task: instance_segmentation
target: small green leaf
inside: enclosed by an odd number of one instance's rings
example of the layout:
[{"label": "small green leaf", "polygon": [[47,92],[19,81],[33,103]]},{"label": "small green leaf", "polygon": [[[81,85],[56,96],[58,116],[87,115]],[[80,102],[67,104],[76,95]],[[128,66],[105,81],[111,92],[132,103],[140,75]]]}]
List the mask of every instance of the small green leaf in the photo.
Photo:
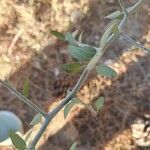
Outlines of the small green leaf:
[{"label": "small green leaf", "polygon": [[77,150],[77,142],[74,142],[71,146],[69,150]]},{"label": "small green leaf", "polygon": [[51,34],[52,34],[56,37],[61,40],[65,40],[65,38],[64,34],[61,33],[55,30],[51,30]]},{"label": "small green leaf", "polygon": [[107,19],[109,19],[113,20],[117,18],[119,18],[123,16],[123,13],[120,11],[116,11],[112,13],[105,17]]},{"label": "small green leaf", "polygon": [[100,64],[102,65],[99,65],[96,67],[97,73],[107,77],[111,77],[109,78],[113,77],[116,77],[117,75],[116,71],[115,71],[111,68],[104,64]]},{"label": "small green leaf", "polygon": [[116,21],[112,21],[112,22],[105,32],[104,33],[101,38],[100,43],[100,47],[103,48],[106,44],[108,39],[114,31],[117,32],[115,31],[117,30],[113,30],[118,27],[118,20],[114,20]]},{"label": "small green leaf", "polygon": [[29,83],[29,77],[27,77],[24,82],[23,89],[23,95],[26,97],[28,97],[29,93],[29,86],[30,88]]},{"label": "small green leaf", "polygon": [[98,111],[103,108],[104,102],[104,97],[100,97],[100,99],[99,97],[95,103],[95,107],[97,111]]},{"label": "small green leaf", "polygon": [[80,103],[80,100],[78,98],[74,98],[65,106],[64,111],[64,118],[66,119],[68,115],[68,114],[72,108],[75,104]]},{"label": "small green leaf", "polygon": [[65,36],[66,41],[67,40],[70,45],[72,45],[76,46],[77,44],[77,43],[74,37],[71,33],[66,33]]},{"label": "small green leaf", "polygon": [[93,47],[87,46],[80,47],[69,45],[68,47],[69,51],[73,58],[75,58],[79,61],[88,61],[93,58],[96,53],[96,51]]},{"label": "small green leaf", "polygon": [[64,71],[71,74],[75,74],[80,72],[82,70],[83,66],[79,63],[74,63],[70,64],[63,64],[61,67]]},{"label": "small green leaf", "polygon": [[42,119],[42,115],[39,113],[37,113],[34,117],[30,124],[31,125],[35,125],[39,123],[40,123],[41,119]]},{"label": "small green leaf", "polygon": [[15,131],[10,130],[10,136],[12,143],[15,147],[16,149],[21,150],[25,150],[26,148],[26,143],[19,135],[14,132]]}]

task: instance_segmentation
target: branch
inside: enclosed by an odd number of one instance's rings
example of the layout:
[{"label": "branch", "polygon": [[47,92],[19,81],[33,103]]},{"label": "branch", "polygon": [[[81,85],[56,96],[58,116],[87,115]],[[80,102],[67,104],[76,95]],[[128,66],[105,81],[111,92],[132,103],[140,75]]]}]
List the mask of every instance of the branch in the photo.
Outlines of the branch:
[{"label": "branch", "polygon": [[48,113],[48,115],[45,119],[45,121],[41,127],[37,134],[33,140],[29,145],[29,150],[33,150],[35,147],[38,141],[47,127],[50,122],[56,115],[67,103],[71,101],[71,99],[75,97],[76,94],[79,90],[87,78],[92,69],[95,68],[95,67],[98,62],[102,57],[105,51],[108,47],[118,36],[119,35],[113,34],[109,39],[107,43],[108,43],[103,49],[103,51],[100,47],[99,49],[88,65],[87,67],[83,72],[80,78],[73,89],[65,99],[63,100],[62,101],[58,106]]},{"label": "branch", "polygon": [[124,15],[119,27],[120,32],[121,31],[127,19],[128,15],[128,13],[125,7],[122,3],[122,0],[118,0],[120,6],[123,12],[123,16]]},{"label": "branch", "polygon": [[0,84],[1,84],[14,94],[19,98],[19,100],[23,101],[25,103],[31,107],[33,109],[39,113],[44,117],[46,117],[47,114],[36,105],[31,101],[24,96],[9,84],[5,81],[0,80]]},{"label": "branch", "polygon": [[125,12],[127,15],[128,13],[124,5],[123,6],[123,1],[122,0],[118,0],[120,6],[124,13]]},{"label": "branch", "polygon": [[122,5],[122,0],[118,0],[119,4],[121,7],[123,11],[122,13],[124,16],[123,20],[122,20],[120,25],[119,28],[121,30],[122,30],[121,26],[122,28],[124,24],[124,22],[126,22],[128,16],[130,16],[137,12],[137,10],[141,7],[145,0],[140,0],[132,6],[130,8],[126,9],[125,8],[123,4]]},{"label": "branch", "polygon": [[132,15],[137,12],[137,10],[141,7],[145,0],[140,0],[135,4],[128,10],[127,11],[129,15]]},{"label": "branch", "polygon": [[127,10],[126,9],[122,4],[122,0],[118,0],[119,3],[123,11],[123,18],[118,27],[120,32],[116,34],[112,34],[108,39],[106,44],[104,47],[96,48],[97,52],[90,62],[89,63],[86,68],[83,72],[81,76],[73,89],[66,97],[66,98],[62,100],[58,106],[52,110],[47,114],[37,106],[20,93],[14,88],[6,82],[1,80],[0,79],[0,84],[1,84],[16,95],[20,100],[24,102],[39,113],[45,118],[44,122],[34,138],[29,144],[27,149],[32,150],[34,150],[37,143],[50,122],[57,114],[67,103],[71,101],[71,99],[75,97],[77,93],[80,89],[83,84],[92,70],[94,69],[96,65],[102,57],[104,53],[112,42],[116,39],[119,38],[120,35],[124,35],[122,36],[131,43],[133,43],[137,45],[139,47],[148,51],[150,51],[139,44],[137,43],[129,37],[123,34],[121,31],[128,17],[129,16],[135,13],[140,6],[141,6],[144,1],[145,0],[140,0],[134,5]]},{"label": "branch", "polygon": [[[29,143],[28,148],[30,150],[34,150],[37,143],[50,122],[57,114],[67,103],[71,101],[71,100],[76,94],[79,90],[81,86],[82,86],[89,74],[95,67],[98,62],[102,57],[105,51],[113,41],[121,35],[121,30],[125,23],[127,19],[128,15],[125,13],[124,12],[124,17],[120,24],[119,25],[120,33],[116,34],[112,34],[107,41],[107,45],[98,49],[97,47],[97,52],[90,62],[89,63],[85,70],[83,72],[80,78],[77,83],[73,89],[65,99],[61,101],[61,102],[57,107],[50,111],[45,119],[45,120],[38,132],[31,143]],[[128,9],[128,14],[130,15],[134,13],[140,7],[144,1],[145,0],[139,0],[129,11]]]},{"label": "branch", "polygon": [[150,49],[146,48],[142,45],[139,43],[138,43],[128,36],[126,34],[122,33],[121,34],[125,40],[132,44],[137,46],[137,47],[149,52],[150,52]]}]

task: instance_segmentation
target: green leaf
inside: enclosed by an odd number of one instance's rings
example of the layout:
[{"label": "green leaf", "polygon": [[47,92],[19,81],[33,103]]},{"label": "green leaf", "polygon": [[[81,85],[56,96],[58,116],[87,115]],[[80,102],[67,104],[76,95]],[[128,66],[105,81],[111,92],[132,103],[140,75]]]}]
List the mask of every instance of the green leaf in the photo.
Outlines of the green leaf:
[{"label": "green leaf", "polygon": [[96,67],[97,73],[107,77],[111,77],[109,78],[113,77],[116,77],[117,75],[116,71],[115,71],[111,68],[104,64],[101,64]]},{"label": "green leaf", "polygon": [[77,142],[74,142],[71,146],[69,150],[77,150]]},{"label": "green leaf", "polygon": [[118,27],[119,20],[114,20],[116,21],[112,21],[112,22],[105,32],[104,33],[101,38],[100,43],[100,47],[102,48],[106,45],[107,41],[113,32],[115,32],[117,31],[113,29],[119,28]]},{"label": "green leaf", "polygon": [[70,45],[72,45],[76,46],[77,44],[77,43],[74,37],[71,33],[66,33],[65,36],[66,41],[67,40]]},{"label": "green leaf", "polygon": [[16,149],[21,150],[25,150],[26,148],[26,143],[19,135],[14,132],[15,131],[10,130],[10,136],[12,143],[15,147]]},{"label": "green leaf", "polygon": [[28,97],[29,93],[29,86],[30,88],[29,83],[29,77],[27,77],[24,82],[23,89],[23,95],[26,97]]},{"label": "green leaf", "polygon": [[64,34],[61,33],[55,30],[51,30],[51,34],[52,34],[56,37],[61,40],[65,40],[65,38]]},{"label": "green leaf", "polygon": [[42,115],[39,113],[37,113],[34,117],[30,124],[31,125],[35,125],[39,123],[40,123],[41,119],[42,119]]},{"label": "green leaf", "polygon": [[109,19],[113,20],[117,18],[121,18],[123,15],[124,14],[120,11],[116,11],[112,13],[105,17],[107,19]]},{"label": "green leaf", "polygon": [[68,47],[69,51],[73,58],[75,58],[79,61],[88,61],[93,58],[96,53],[96,51],[93,47],[87,46],[80,47],[69,45]]},{"label": "green leaf", "polygon": [[80,100],[78,98],[74,98],[65,106],[64,111],[64,118],[66,119],[68,115],[68,114],[72,108],[75,104],[80,103]]},{"label": "green leaf", "polygon": [[75,74],[81,71],[83,67],[80,63],[73,63],[71,64],[63,64],[61,67],[64,71],[71,74]]},{"label": "green leaf", "polygon": [[104,97],[100,97],[100,99],[99,97],[95,103],[95,107],[97,111],[98,111],[103,108],[104,104]]}]

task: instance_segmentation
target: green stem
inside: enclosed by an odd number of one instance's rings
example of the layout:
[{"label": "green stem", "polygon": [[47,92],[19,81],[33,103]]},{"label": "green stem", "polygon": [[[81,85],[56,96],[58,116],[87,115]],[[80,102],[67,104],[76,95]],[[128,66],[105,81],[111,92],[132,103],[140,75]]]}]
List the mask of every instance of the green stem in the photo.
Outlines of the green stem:
[{"label": "green stem", "polygon": [[127,14],[128,14],[128,13],[124,5],[123,6],[123,1],[122,0],[118,0],[120,6],[123,11]]},{"label": "green stem", "polygon": [[[134,5],[129,9],[128,9],[126,13],[126,10],[122,4],[122,1],[120,0],[120,4],[123,11],[124,16],[120,24],[119,25],[119,29],[120,33],[116,34],[112,34],[107,41],[106,45],[105,46],[100,48],[96,48],[97,52],[90,62],[89,63],[76,84],[72,91],[67,95],[65,99],[60,102],[57,107],[52,110],[47,114],[43,111],[37,106],[21,94],[7,83],[5,82],[0,80],[0,83],[4,85],[5,87],[11,91],[19,98],[24,102],[41,114],[45,117],[44,123],[43,123],[33,140],[29,144],[27,149],[32,150],[34,150],[37,143],[41,137],[43,133],[49,124],[50,122],[57,114],[67,103],[71,101],[71,99],[75,97],[76,94],[79,90],[87,78],[90,72],[94,69],[96,65],[102,57],[104,53],[110,44],[117,38],[121,35],[121,31],[128,17],[129,16],[135,13],[140,6],[141,6],[144,1],[145,0],[140,0]],[[128,40],[131,41],[131,40],[132,39]],[[127,39],[129,39],[128,37]]]},{"label": "green stem", "polygon": [[106,45],[102,51],[100,47],[99,50],[90,62],[87,67],[83,72],[80,78],[77,83],[73,89],[65,99],[59,104],[58,105],[58,106],[48,113],[48,116],[46,117],[44,122],[39,130],[37,134],[31,143],[29,143],[28,149],[30,150],[34,149],[37,143],[45,130],[50,122],[63,107],[69,102],[70,102],[71,99],[75,97],[76,94],[79,90],[87,78],[92,69],[94,69],[96,65],[102,57],[104,53],[104,52],[112,42],[115,38],[116,37],[118,36],[114,34],[113,35],[109,40],[107,43],[107,47]]},{"label": "green stem", "polygon": [[128,13],[124,5],[123,4],[122,0],[118,0],[119,3],[121,8],[123,11],[123,15],[124,15],[122,20],[118,28],[119,28],[120,32],[122,30],[123,26],[124,26],[126,21],[128,17]]},{"label": "green stem", "polygon": [[137,10],[141,7],[145,0],[140,0],[135,4],[128,10],[127,11],[130,16],[137,12]]},{"label": "green stem", "polygon": [[46,115],[46,112],[45,112],[31,101],[24,96],[13,87],[8,83],[5,81],[0,80],[0,84],[1,84],[14,94],[22,101],[28,105],[33,109],[39,113],[44,117],[46,117],[47,113]]},{"label": "green stem", "polygon": [[[28,149],[35,149],[35,147],[37,143],[41,137],[43,133],[49,124],[50,122],[63,107],[74,97],[75,97],[76,94],[85,81],[92,69],[94,69],[96,65],[102,57],[105,51],[112,42],[117,38],[119,38],[120,34],[120,33],[118,34],[112,34],[108,40],[107,39],[107,43],[104,47],[100,48],[99,49],[93,58],[89,63],[87,67],[83,72],[80,78],[77,83],[73,89],[69,94],[58,106],[48,113],[48,116],[46,117],[44,122],[36,135],[31,143],[29,143]],[[139,8],[142,4],[144,1],[145,0],[140,0],[128,11],[129,15],[135,12],[136,12],[137,8]],[[122,28],[128,16],[124,14],[124,17],[119,26],[119,29],[123,29]]]},{"label": "green stem", "polygon": [[122,33],[121,34],[125,40],[132,44],[132,45],[136,45],[137,47],[149,52],[150,52],[150,49],[146,48],[142,45],[139,43],[138,43],[128,36],[126,34]]}]

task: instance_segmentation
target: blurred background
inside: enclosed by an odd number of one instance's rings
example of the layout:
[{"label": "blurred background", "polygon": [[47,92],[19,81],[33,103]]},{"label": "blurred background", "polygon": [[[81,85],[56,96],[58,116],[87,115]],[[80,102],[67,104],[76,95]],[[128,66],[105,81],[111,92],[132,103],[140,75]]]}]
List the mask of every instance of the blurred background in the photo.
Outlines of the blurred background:
[{"label": "blurred background", "polygon": [[[105,16],[118,9],[120,9],[116,0],[34,0],[0,0],[0,79],[8,78],[15,88],[22,92],[23,83],[28,76],[29,78],[30,88],[29,97],[32,101],[40,106],[47,111],[56,106],[65,95],[68,89],[72,88],[76,82],[79,76],[71,76],[66,74],[60,69],[60,65],[72,61],[67,49],[67,43],[59,40],[52,36],[50,30],[56,30],[63,33],[78,30],[83,33],[83,42],[97,46],[99,46],[100,37],[105,30],[109,20],[104,19]],[[118,78],[113,80],[95,75],[91,75],[87,82],[81,89],[77,95],[87,103],[93,103],[98,96],[105,96],[105,105],[102,111],[95,118],[88,110],[81,107],[74,108],[67,120],[62,120],[62,113],[57,117],[47,130],[38,149],[45,150],[53,149],[56,150],[67,150],[74,141],[78,141],[78,150],[131,150],[129,149],[141,150],[150,149],[150,127],[146,126],[150,121],[150,81],[150,69],[149,65],[150,63],[149,54],[145,53],[141,50],[137,50],[129,51],[132,46],[122,39],[113,43],[105,54],[102,61],[111,66],[118,72]],[[135,40],[140,42],[146,47],[150,47],[150,1],[146,0],[144,4],[137,14],[130,18],[124,30],[124,32]],[[0,85],[0,110],[8,110],[13,112],[19,116],[23,122],[25,132],[32,127],[29,124],[36,113],[25,104],[21,102],[7,90]],[[126,7],[132,5],[138,0],[125,0]]]}]

